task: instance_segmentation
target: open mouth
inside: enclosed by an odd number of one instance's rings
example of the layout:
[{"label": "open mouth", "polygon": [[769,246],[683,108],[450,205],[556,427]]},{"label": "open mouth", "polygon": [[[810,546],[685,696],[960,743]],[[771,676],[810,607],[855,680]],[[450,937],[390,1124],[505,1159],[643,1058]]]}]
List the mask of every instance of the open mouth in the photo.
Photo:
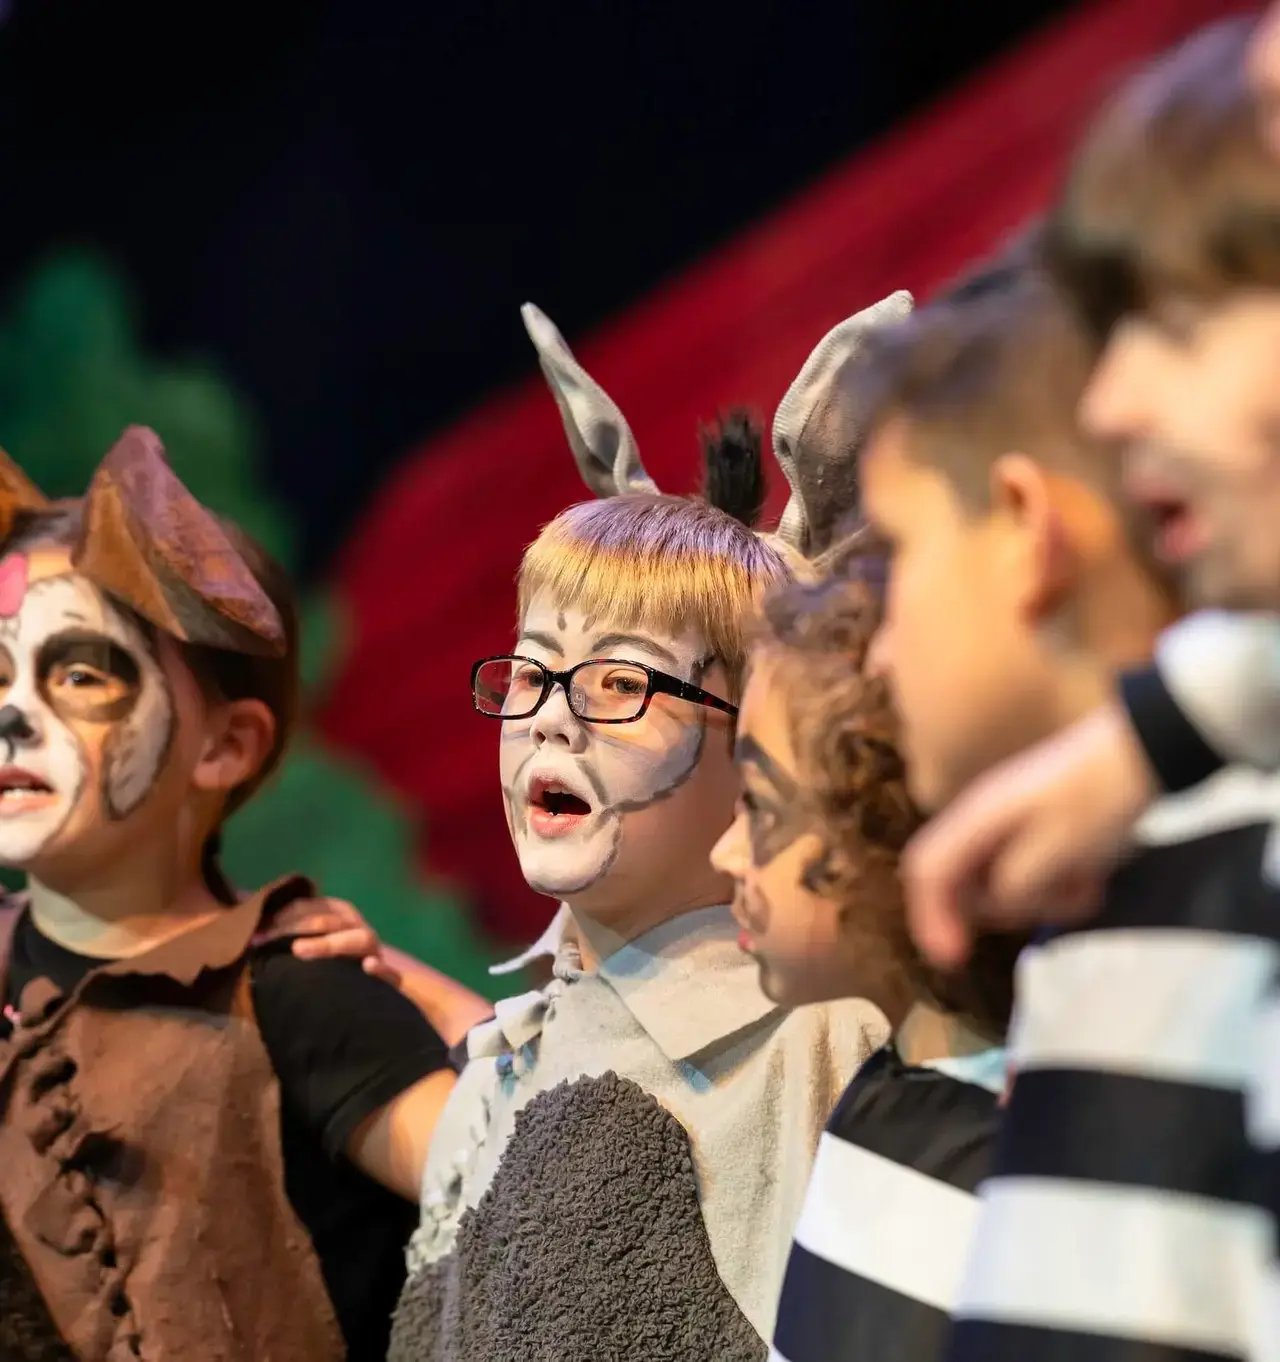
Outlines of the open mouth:
[{"label": "open mouth", "polygon": [[1187,501],[1171,496],[1147,498],[1144,503],[1154,530],[1155,551],[1161,560],[1173,564],[1187,560],[1198,551],[1201,541],[1200,523]]},{"label": "open mouth", "polygon": [[30,772],[16,767],[0,768],[0,815],[8,813],[21,812],[44,807],[56,797],[55,791],[47,782]]},{"label": "open mouth", "polygon": [[1203,546],[1203,523],[1185,489],[1155,467],[1138,467],[1129,470],[1125,479],[1125,490],[1132,502],[1140,508],[1150,529],[1154,549],[1158,558],[1171,565],[1181,563],[1196,554]]},{"label": "open mouth", "polygon": [[757,937],[761,934],[761,928],[755,921],[753,915],[748,911],[745,892],[740,883],[736,888],[731,908],[732,914],[737,924],[741,929],[738,940],[739,948],[749,954],[754,952]]},{"label": "open mouth", "polygon": [[561,836],[579,827],[593,812],[591,804],[564,783],[554,778],[538,777],[531,782],[528,792],[530,826],[541,837]]}]

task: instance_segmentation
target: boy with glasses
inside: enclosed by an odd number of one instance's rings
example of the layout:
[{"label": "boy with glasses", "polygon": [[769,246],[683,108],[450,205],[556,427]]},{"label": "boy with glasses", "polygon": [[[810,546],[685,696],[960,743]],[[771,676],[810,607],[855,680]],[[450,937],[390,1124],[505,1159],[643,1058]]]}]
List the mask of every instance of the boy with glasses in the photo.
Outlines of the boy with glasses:
[{"label": "boy with glasses", "polygon": [[[820,509],[797,496],[784,520],[789,542],[757,536],[748,523],[759,506],[759,446],[713,450],[734,460],[736,475],[718,483],[757,490],[734,508],[656,492],[621,413],[583,371],[547,319],[530,307],[524,314],[585,478],[602,499],[570,508],[542,531],[521,564],[516,647],[475,664],[473,704],[499,724],[499,767],[510,832],[527,882],[563,905],[536,951],[554,956],[554,979],[546,989],[505,1002],[467,1038],[468,1063],[434,1138],[424,1186],[423,1222],[394,1330],[392,1362],[552,1356],[567,1362],[604,1357],[762,1359],[810,1162],[828,1112],[857,1066],[884,1039],[884,1019],[873,1005],[855,999],[790,1013],[760,991],[754,964],[739,951],[730,881],[710,865],[710,851],[732,819],[737,787],[731,740],[745,658],[744,629],[762,592],[807,550],[822,548]],[[855,448],[829,421],[810,426],[871,327],[906,310],[901,294],[846,324],[806,368],[775,426],[775,443],[794,486],[806,461]]]}]

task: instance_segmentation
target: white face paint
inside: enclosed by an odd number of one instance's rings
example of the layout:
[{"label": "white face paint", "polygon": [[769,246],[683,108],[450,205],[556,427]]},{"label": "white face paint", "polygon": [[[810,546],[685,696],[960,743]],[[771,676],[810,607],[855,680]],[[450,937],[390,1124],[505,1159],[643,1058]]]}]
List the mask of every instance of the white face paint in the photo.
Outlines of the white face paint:
[{"label": "white face paint", "polygon": [[[647,840],[635,833],[646,812],[669,807],[671,819],[689,829],[690,811],[680,809],[680,796],[702,761],[709,709],[667,696],[655,696],[643,718],[617,725],[586,723],[571,712],[563,687],[557,686],[532,719],[502,722],[500,765],[509,826],[526,881],[538,892],[570,901],[619,875],[634,873],[632,853],[653,860],[655,851],[652,827]],[[643,630],[624,630],[573,611],[560,611],[536,598],[527,614],[515,651],[560,672],[590,658],[639,662],[685,681],[703,684],[708,664],[705,645],[693,635],[676,638]],[[681,834],[673,827],[669,841],[673,849]]]},{"label": "white face paint", "polygon": [[67,569],[65,554],[39,550],[31,554],[15,553],[0,561],[0,864],[22,868],[49,851],[62,832],[72,841],[100,820],[122,820],[139,805],[153,785],[166,757],[173,732],[173,705],[164,673],[141,631],[87,579]]}]

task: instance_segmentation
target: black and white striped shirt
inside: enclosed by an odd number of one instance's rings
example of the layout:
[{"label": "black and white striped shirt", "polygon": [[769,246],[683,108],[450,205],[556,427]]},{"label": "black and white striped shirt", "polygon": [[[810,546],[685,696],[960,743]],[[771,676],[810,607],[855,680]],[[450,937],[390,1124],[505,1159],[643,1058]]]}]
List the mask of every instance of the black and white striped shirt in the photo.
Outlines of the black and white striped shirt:
[{"label": "black and white striped shirt", "polygon": [[976,1213],[975,1187],[988,1170],[997,1124],[997,1099],[1003,1083],[1003,1051],[928,1067],[906,1066],[891,1045],[877,1052],[854,1078],[832,1114],[820,1144],[788,1264],[770,1358],[778,1362],[927,1362],[938,1355],[965,1262]]},{"label": "black and white striped shirt", "polygon": [[1120,696],[1133,728],[1163,788],[1170,794],[1191,788],[1234,761],[1270,771],[1280,768],[1280,614],[1203,611],[1179,621],[1160,636],[1153,664],[1121,677]]},{"label": "black and white striped shirt", "polygon": [[1280,795],[1276,782],[1257,773],[1233,768],[1190,794],[1157,806],[1143,829],[1145,848],[1113,878],[1101,918],[1084,928],[1059,934],[1021,961],[1011,1064],[1017,1074],[991,1178],[984,1186],[972,1257],[959,1297],[946,1362],[1204,1362],[1247,1358],[1253,1351],[1258,1294],[1271,1237],[1259,1158],[1246,1135],[1245,1107],[1261,1010],[1275,970],[1280,893],[1264,884],[1261,869]]}]

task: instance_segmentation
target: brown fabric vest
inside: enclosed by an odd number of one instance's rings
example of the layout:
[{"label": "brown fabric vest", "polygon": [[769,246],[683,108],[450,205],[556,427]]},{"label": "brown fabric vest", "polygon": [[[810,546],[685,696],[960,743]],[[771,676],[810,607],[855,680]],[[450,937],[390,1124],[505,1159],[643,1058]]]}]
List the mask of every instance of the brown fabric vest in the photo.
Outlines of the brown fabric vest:
[{"label": "brown fabric vest", "polygon": [[[0,1208],[60,1330],[84,1362],[339,1362],[346,1352],[314,1251],[286,1196],[280,1138],[279,1087],[253,1014],[246,951],[256,929],[283,903],[313,891],[297,878],[273,885],[222,915],[144,954],[97,969],[65,998],[43,978],[25,987],[14,1037],[0,1044]],[[5,976],[18,908],[0,907],[0,984]]]}]

